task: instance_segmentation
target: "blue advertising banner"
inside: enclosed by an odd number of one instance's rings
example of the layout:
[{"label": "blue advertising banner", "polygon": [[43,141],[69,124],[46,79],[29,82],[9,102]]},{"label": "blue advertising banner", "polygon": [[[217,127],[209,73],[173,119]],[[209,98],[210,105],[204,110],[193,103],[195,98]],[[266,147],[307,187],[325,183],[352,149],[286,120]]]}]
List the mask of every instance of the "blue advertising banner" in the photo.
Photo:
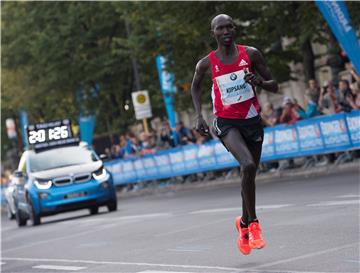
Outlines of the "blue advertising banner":
[{"label": "blue advertising banner", "polygon": [[276,159],[275,148],[274,135],[275,129],[270,127],[264,130],[264,136],[263,145],[262,149],[261,160],[269,160]]},{"label": "blue advertising banner", "polygon": [[138,159],[133,161],[133,165],[136,173],[136,177],[138,181],[142,181],[147,180],[146,177],[147,177],[146,174],[145,167],[144,169],[143,163],[141,158]]},{"label": "blue advertising banner", "polygon": [[146,179],[149,180],[156,179],[158,176],[158,170],[156,167],[156,163],[153,155],[146,155],[141,159],[142,163],[143,167],[144,167]]},{"label": "blue advertising banner", "polygon": [[183,151],[184,157],[185,167],[188,172],[197,172],[199,169],[199,163],[197,155],[198,157],[199,146],[194,144],[191,144],[183,146]]},{"label": "blue advertising banner", "polygon": [[28,119],[27,112],[25,111],[20,111],[19,113],[20,129],[22,137],[23,147],[24,149],[28,149],[29,143],[28,144],[27,132],[26,128],[28,125]]},{"label": "blue advertising banner", "polygon": [[346,114],[346,118],[347,126],[349,131],[352,144],[354,146],[360,147],[360,111],[354,111]]},{"label": "blue advertising banner", "polygon": [[176,113],[174,109],[174,103],[173,99],[175,91],[174,80],[174,76],[173,74],[166,71],[165,66],[166,60],[162,55],[161,57],[160,55],[156,57],[156,62],[159,79],[165,105],[169,122],[172,129],[172,132],[175,143],[175,145],[177,144],[176,129]]},{"label": "blue advertising banner", "polygon": [[124,160],[122,167],[122,176],[121,178],[122,184],[125,184],[127,180],[128,182],[129,183],[138,182],[137,175],[133,162],[133,159],[126,159],[128,160]]},{"label": "blue advertising banner", "polygon": [[92,145],[93,141],[93,136],[95,127],[95,123],[96,119],[95,115],[90,115],[88,116],[81,116],[79,117],[80,137],[81,141],[85,141],[86,142],[90,145]]},{"label": "blue advertising banner", "polygon": [[325,116],[321,118],[320,123],[321,132],[324,142],[325,149],[332,150],[340,150],[347,149],[351,147],[349,132],[347,131],[347,127],[345,119],[345,113],[341,113],[335,115]]},{"label": "blue advertising banner", "polygon": [[158,175],[161,178],[172,177],[172,169],[169,155],[169,151],[168,152],[167,150],[158,152],[154,155],[154,159],[156,163]]},{"label": "blue advertising banner", "polygon": [[182,148],[174,148],[169,151],[169,153],[170,161],[172,169],[173,175],[181,175],[186,173],[186,169],[184,161],[184,157]]},{"label": "blue advertising banner", "polygon": [[[300,121],[293,125],[280,125],[269,128],[265,128],[262,154],[261,161],[267,161],[321,154],[331,153],[341,151],[360,149],[360,111],[354,111],[350,113],[342,113],[326,116],[321,116]],[[236,167],[240,165],[219,140],[213,140],[201,145],[191,144],[176,148],[160,151],[153,155],[147,155],[142,157],[123,160],[116,160],[104,163],[112,173],[116,184],[124,184],[150,180],[155,179],[162,179],[194,173]]]},{"label": "blue advertising banner", "polygon": [[344,1],[334,0],[330,1],[316,0],[315,2],[329,25],[331,29],[341,46],[345,51],[348,56],[356,69],[359,74],[360,72],[360,46],[354,30],[351,24],[350,18]]},{"label": "blue advertising banner", "polygon": [[229,168],[230,167],[238,166],[238,162],[236,160],[232,155],[224,146],[220,141],[215,141],[213,142],[214,148],[214,152],[216,160],[216,163],[217,169]]},{"label": "blue advertising banner", "polygon": [[294,125],[278,125],[280,126],[276,126],[276,129],[274,134],[275,152],[278,158],[282,157],[283,156],[295,155],[300,152],[299,151],[299,146],[296,128]]},{"label": "blue advertising banner", "polygon": [[199,169],[202,170],[208,170],[216,167],[216,159],[214,155],[214,143],[211,141],[199,146],[198,154],[197,155],[199,163]]},{"label": "blue advertising banner", "polygon": [[318,123],[313,120],[303,120],[305,121],[300,121],[296,123],[296,128],[297,130],[300,149],[303,152],[309,152],[313,153],[316,152],[320,152],[324,149],[324,145],[320,130],[320,127]]}]

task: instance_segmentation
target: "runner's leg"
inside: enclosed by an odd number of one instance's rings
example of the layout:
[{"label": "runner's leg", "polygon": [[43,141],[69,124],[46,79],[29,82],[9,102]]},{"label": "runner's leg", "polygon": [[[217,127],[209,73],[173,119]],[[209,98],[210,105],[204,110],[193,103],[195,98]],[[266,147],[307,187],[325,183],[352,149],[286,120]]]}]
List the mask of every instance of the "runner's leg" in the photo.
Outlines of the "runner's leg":
[{"label": "runner's leg", "polygon": [[[256,162],[246,143],[240,132],[234,128],[229,130],[229,132],[221,139],[227,148],[232,154],[240,164],[242,175],[241,184],[242,182],[242,191],[243,203],[245,203],[247,212],[248,222],[250,222],[257,219],[255,209],[255,179],[257,166],[259,159]],[[260,144],[260,149],[258,148],[254,153],[256,159],[260,157],[258,154],[261,153],[261,141]]]}]

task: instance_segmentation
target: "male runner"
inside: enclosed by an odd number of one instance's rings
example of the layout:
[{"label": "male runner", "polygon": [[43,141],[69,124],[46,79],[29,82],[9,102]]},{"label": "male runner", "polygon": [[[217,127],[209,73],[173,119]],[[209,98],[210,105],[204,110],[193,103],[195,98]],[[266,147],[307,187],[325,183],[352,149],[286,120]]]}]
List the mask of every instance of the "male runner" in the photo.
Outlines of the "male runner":
[{"label": "male runner", "polygon": [[[202,135],[209,135],[209,128],[201,114],[201,83],[206,72],[210,69],[212,76],[212,92],[213,108],[215,116],[214,123],[216,134],[224,145],[228,149],[241,165],[242,201],[242,216],[236,218],[235,222],[239,235],[237,242],[239,250],[245,255],[249,255],[252,249],[259,249],[265,246],[260,227],[255,210],[255,181],[256,171],[260,160],[263,138],[263,128],[260,116],[260,106],[255,93],[255,87],[259,86],[264,89],[276,93],[279,87],[273,79],[261,53],[256,48],[235,44],[235,25],[231,17],[221,13],[211,21],[211,32],[217,43],[217,49],[200,60],[197,64],[191,88],[191,92],[197,117],[195,129]],[[255,70],[261,77],[254,75]]]}]

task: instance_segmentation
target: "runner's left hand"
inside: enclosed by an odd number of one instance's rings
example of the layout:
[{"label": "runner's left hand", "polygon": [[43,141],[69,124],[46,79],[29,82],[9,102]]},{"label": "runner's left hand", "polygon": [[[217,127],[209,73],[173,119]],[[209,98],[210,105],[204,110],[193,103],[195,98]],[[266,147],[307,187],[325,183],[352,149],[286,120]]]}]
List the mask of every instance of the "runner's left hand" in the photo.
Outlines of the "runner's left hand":
[{"label": "runner's left hand", "polygon": [[257,76],[253,73],[249,72],[245,74],[244,79],[246,82],[252,85],[256,85],[257,86],[262,84],[262,80]]}]

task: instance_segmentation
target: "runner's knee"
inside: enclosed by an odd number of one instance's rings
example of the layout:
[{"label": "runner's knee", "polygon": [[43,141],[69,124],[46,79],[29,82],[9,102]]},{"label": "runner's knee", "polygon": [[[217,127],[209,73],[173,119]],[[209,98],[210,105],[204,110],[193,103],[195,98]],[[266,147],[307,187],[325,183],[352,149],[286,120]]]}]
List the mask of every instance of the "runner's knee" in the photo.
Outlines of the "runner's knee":
[{"label": "runner's knee", "polygon": [[243,175],[247,176],[251,176],[256,174],[256,164],[253,162],[247,162],[242,165],[242,169]]}]

